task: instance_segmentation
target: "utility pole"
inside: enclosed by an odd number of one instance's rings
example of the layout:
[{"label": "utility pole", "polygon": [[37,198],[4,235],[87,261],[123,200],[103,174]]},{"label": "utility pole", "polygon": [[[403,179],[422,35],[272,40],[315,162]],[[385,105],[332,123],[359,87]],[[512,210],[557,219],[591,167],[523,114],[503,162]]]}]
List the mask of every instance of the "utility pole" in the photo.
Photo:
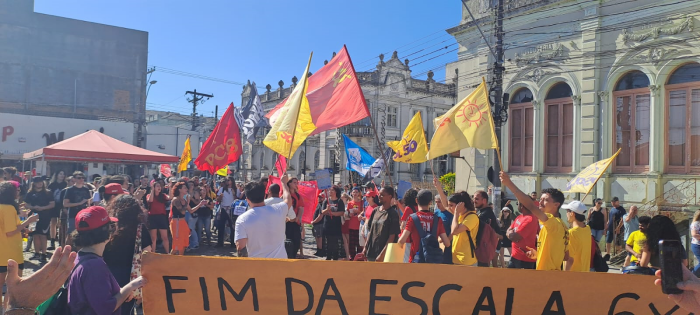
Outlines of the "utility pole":
[{"label": "utility pole", "polygon": [[504,102],[503,93],[503,73],[505,69],[504,64],[504,50],[503,43],[504,33],[503,29],[504,5],[504,0],[496,0],[494,31],[496,37],[495,54],[495,59],[492,70],[493,75],[492,80],[492,86],[489,91],[494,108],[493,113],[495,133],[498,140],[499,150],[496,151],[493,157],[493,181],[494,187],[492,193],[492,202],[494,206],[494,214],[501,209],[501,197],[504,195],[501,189],[500,174],[501,168],[499,155],[501,151],[501,126],[507,119],[507,106]]},{"label": "utility pole", "polygon": [[187,101],[193,104],[192,121],[192,126],[191,130],[195,132],[197,125],[197,115],[196,108],[199,102],[203,103],[207,100],[215,96],[212,93],[211,95],[202,93],[198,93],[196,89],[193,90],[195,91],[186,91],[185,95],[189,94],[193,94],[192,98],[188,98]]},{"label": "utility pole", "polygon": [[218,122],[218,105],[216,105],[215,108],[215,116],[214,114],[215,122],[215,126]]}]

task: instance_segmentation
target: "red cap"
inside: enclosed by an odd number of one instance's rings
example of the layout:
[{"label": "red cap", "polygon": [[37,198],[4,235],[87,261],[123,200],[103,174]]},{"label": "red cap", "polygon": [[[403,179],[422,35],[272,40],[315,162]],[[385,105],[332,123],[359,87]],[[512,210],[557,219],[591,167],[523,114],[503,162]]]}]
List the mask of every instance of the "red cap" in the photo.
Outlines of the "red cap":
[{"label": "red cap", "polygon": [[110,195],[116,195],[123,194],[125,193],[121,185],[117,183],[112,183],[105,186],[105,192],[103,193]]},{"label": "red cap", "polygon": [[373,197],[378,196],[377,192],[374,190],[370,190],[364,195],[367,197]]},{"label": "red cap", "polygon": [[116,222],[119,220],[116,218],[110,217],[107,212],[103,207],[97,206],[92,206],[82,210],[76,215],[75,220],[76,231],[88,231],[96,229],[101,227],[110,222]]}]

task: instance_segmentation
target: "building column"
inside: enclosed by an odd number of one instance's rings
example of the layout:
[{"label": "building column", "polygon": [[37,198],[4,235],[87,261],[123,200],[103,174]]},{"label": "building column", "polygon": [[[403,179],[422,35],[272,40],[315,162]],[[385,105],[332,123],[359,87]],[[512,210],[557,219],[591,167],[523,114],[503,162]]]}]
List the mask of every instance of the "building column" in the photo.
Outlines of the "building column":
[{"label": "building column", "polygon": [[533,107],[533,120],[534,118],[533,127],[533,167],[532,172],[539,174],[543,172],[544,167],[543,163],[544,159],[544,154],[540,148],[544,148],[544,124],[546,123],[544,119],[544,113],[542,109],[543,102],[533,99],[531,103]]},{"label": "building column", "polygon": [[663,146],[664,141],[663,138],[664,134],[663,129],[664,123],[663,119],[665,111],[663,97],[660,96],[663,89],[661,85],[650,85],[650,121],[649,158],[649,174],[658,174],[663,173],[663,161],[662,154],[665,152]]}]

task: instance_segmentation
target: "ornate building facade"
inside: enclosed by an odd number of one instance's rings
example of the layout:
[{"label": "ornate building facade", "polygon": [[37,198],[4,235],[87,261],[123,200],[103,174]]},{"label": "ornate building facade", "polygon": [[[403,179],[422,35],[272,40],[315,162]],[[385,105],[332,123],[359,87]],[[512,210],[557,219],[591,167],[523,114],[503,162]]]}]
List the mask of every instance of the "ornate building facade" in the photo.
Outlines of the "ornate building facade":
[{"label": "ornate building facade", "polygon": [[[433,73],[429,71],[427,80],[412,79],[408,60],[400,61],[396,51],[387,62],[382,55],[375,71],[356,73],[371,113],[370,117],[336,130],[324,132],[308,138],[295,154],[289,164],[289,173],[300,178],[312,179],[315,170],[329,168],[334,169],[334,181],[343,183],[358,182],[360,179],[356,173],[345,170],[346,158],[341,134],[345,134],[375,157],[379,157],[381,153],[376,142],[370,119],[374,120],[381,142],[399,140],[404,129],[416,112],[420,111],[423,118],[423,123],[428,139],[434,130],[432,120],[445,112],[455,104],[455,93],[454,84],[437,83],[433,78]],[[270,129],[266,128],[258,133],[255,145],[245,144],[242,162],[238,166],[237,176],[253,179],[272,174],[277,155],[262,144],[262,140]],[[416,181],[432,180],[430,163],[414,164],[395,163],[391,161],[389,167],[393,183],[399,180]],[[284,82],[280,80],[277,88],[273,90],[269,84],[265,87],[265,91],[259,92],[261,100],[266,112],[273,108],[289,95],[298,82],[295,76],[290,86],[284,88]],[[434,169],[436,173],[444,174],[453,170],[454,162],[444,156],[435,162]],[[250,96],[252,86],[249,82],[243,89],[241,104],[245,104]]]},{"label": "ornate building facade", "polygon": [[[698,204],[698,177],[700,170],[700,52],[697,27],[700,2],[684,2],[660,0],[616,1],[548,0],[506,0],[504,27],[506,53],[504,91],[510,95],[509,119],[502,129],[502,156],[504,165],[517,185],[528,192],[553,187],[564,190],[568,181],[589,164],[611,156],[620,148],[622,152],[586,199],[589,205],[595,197],[609,201],[614,195],[629,203],[642,204],[650,208],[670,209],[691,208]],[[494,60],[465,9],[460,26],[447,30],[460,44],[458,61],[447,66],[447,73],[458,74],[457,92],[459,100],[472,91],[481,76],[489,76],[489,66]],[[473,167],[457,160],[457,189],[473,190],[488,185],[486,177],[494,152],[467,149],[460,152]],[[469,5],[483,31],[491,30],[493,25],[490,2],[471,0]],[[582,195],[569,194],[566,199],[582,198]]]}]

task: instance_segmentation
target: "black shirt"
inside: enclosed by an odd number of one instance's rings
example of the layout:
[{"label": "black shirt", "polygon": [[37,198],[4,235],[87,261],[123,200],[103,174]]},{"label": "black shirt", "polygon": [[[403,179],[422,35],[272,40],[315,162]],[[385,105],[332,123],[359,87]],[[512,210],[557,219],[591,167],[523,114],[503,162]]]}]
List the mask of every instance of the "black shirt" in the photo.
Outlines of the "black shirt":
[{"label": "black shirt", "polygon": [[[64,199],[71,203],[76,203],[81,202],[86,199],[92,199],[92,195],[89,189],[85,186],[79,188],[75,186],[67,188],[65,194]],[[85,203],[74,207],[69,207],[69,218],[75,218],[80,210],[87,208],[87,203]]]},{"label": "black shirt", "polygon": [[179,199],[175,201],[171,201],[171,218],[185,218],[186,207],[187,206],[183,205],[182,199]]},{"label": "black shirt", "polygon": [[[323,229],[325,235],[340,236],[342,235],[342,220],[340,216],[335,216],[325,215],[323,221]],[[327,203],[330,202],[331,208],[331,212],[345,212],[345,206],[341,198],[336,199],[338,200],[332,200],[324,201],[323,209],[327,209]]]},{"label": "black shirt", "polygon": [[[135,246],[136,233],[132,235],[117,235],[114,239],[107,243],[103,253],[103,257],[110,270],[121,287],[122,287],[129,283],[132,266],[132,262]],[[152,246],[152,241],[148,230],[145,225],[142,225],[141,238],[141,250],[149,246]]]},{"label": "black shirt", "polygon": [[[313,218],[314,220],[320,216],[322,215],[322,210],[325,209],[321,206],[324,204],[318,204],[318,205],[314,213]],[[312,225],[314,226],[321,226],[324,222],[324,220],[323,219]]]},{"label": "black shirt", "polygon": [[500,227],[498,223],[497,219],[491,207],[487,207],[480,209],[476,212],[480,220],[484,220],[484,222],[488,222],[492,229],[496,232],[500,231]]},{"label": "black shirt", "polygon": [[[39,206],[41,207],[49,205],[53,201],[53,196],[47,191],[31,191],[27,193],[24,199],[26,203],[32,206]],[[43,216],[49,214],[49,210],[44,210],[42,211],[34,211],[32,212],[37,213]]]}]

